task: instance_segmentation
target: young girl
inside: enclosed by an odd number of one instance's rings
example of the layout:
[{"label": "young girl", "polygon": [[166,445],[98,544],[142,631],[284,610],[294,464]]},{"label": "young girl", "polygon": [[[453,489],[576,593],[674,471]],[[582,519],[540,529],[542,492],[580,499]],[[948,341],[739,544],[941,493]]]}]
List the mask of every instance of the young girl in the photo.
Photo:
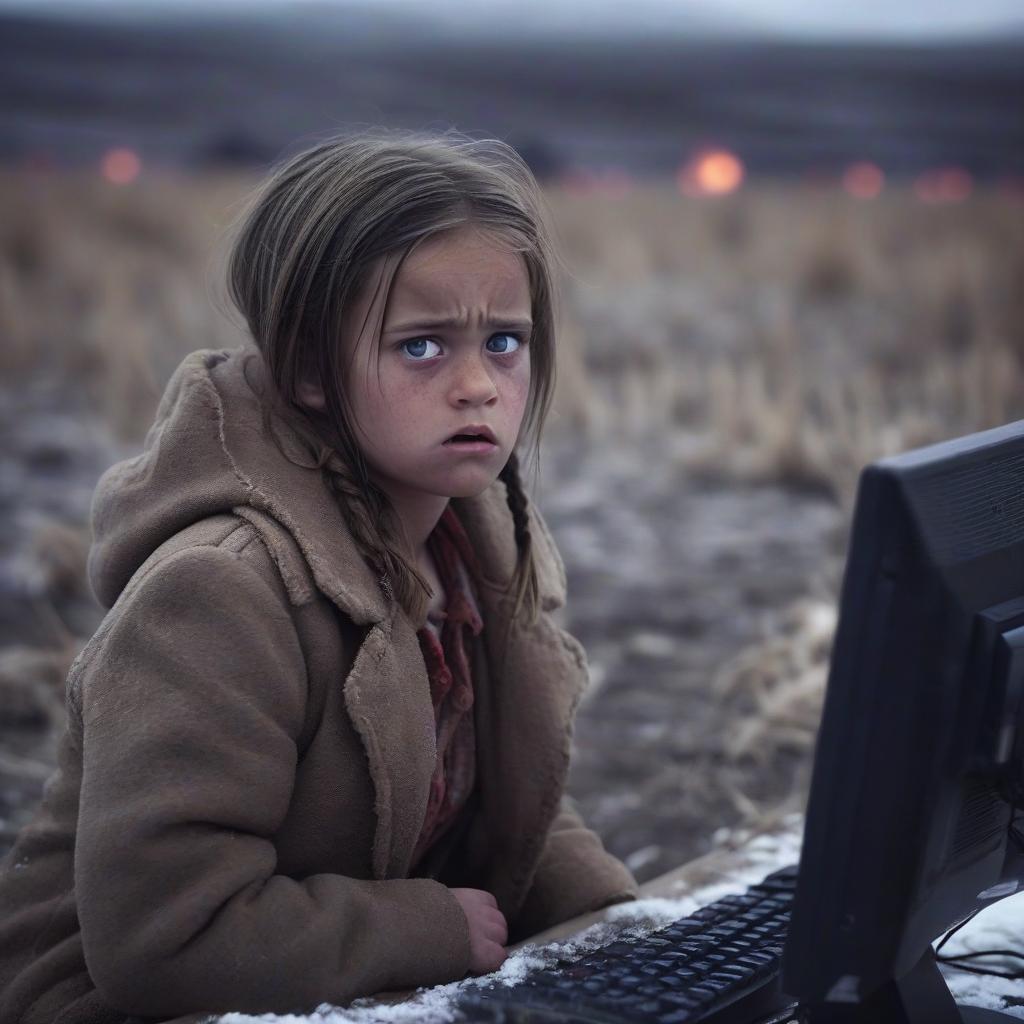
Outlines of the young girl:
[{"label": "young girl", "polygon": [[549,615],[565,601],[565,573],[549,532],[520,485],[516,448],[525,432],[537,443],[555,375],[551,239],[536,182],[515,151],[500,142],[378,131],[320,145],[284,163],[257,195],[231,253],[230,288],[256,346],[191,353],[169,382],[141,454],[108,470],[94,495],[90,581],[109,613],[69,672],[67,730],[40,811],[19,837],[0,874],[0,1023],[5,1024],[109,1024],[229,1011],[300,1013],[382,991],[446,982],[499,967],[506,945],[571,917],[637,895],[636,882],[563,799],[574,713],[587,679],[583,649]]}]

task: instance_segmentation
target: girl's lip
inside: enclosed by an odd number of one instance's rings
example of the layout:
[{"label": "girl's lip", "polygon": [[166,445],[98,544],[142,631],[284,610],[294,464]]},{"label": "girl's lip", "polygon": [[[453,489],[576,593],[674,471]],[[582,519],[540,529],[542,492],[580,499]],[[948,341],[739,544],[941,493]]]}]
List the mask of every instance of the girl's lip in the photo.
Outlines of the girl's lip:
[{"label": "girl's lip", "polygon": [[478,435],[481,439],[489,442],[493,444],[497,444],[497,439],[493,431],[489,426],[482,424],[471,424],[463,427],[455,432],[449,437],[448,442],[452,441],[457,437],[465,435],[470,436]]},{"label": "girl's lip", "polygon": [[461,441],[449,440],[443,443],[443,446],[448,447],[461,453],[489,453],[497,449],[498,445],[489,441],[484,440],[470,441]]}]

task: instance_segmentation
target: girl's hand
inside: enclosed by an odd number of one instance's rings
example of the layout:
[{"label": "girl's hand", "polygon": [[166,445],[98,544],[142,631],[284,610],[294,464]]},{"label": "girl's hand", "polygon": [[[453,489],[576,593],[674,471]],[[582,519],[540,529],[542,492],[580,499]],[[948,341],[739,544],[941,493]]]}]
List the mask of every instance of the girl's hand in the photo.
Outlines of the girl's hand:
[{"label": "girl's hand", "polygon": [[508,956],[504,947],[508,934],[506,919],[498,907],[494,895],[484,890],[469,888],[449,888],[458,901],[467,919],[469,927],[471,952],[469,970],[478,974],[489,973],[498,969]]}]

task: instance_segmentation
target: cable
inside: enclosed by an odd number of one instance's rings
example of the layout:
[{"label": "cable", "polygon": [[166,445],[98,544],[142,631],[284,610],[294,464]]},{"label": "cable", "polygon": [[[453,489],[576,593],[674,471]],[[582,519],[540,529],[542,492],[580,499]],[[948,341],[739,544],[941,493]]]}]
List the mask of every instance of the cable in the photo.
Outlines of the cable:
[{"label": "cable", "polygon": [[941,961],[945,959],[939,956],[941,950],[952,936],[977,916],[981,908],[978,908],[948,931],[946,933],[934,950],[935,958]]},{"label": "cable", "polygon": [[[958,970],[984,976],[1001,978],[1007,980],[1024,980],[1024,971],[1020,971],[1007,973],[988,968],[983,968],[957,962],[955,958],[938,958],[938,962]],[[987,952],[978,955],[990,955]]]},{"label": "cable", "polygon": [[[1024,953],[1018,951],[997,949],[972,952],[953,955],[941,955],[941,951],[951,937],[974,918],[983,908],[979,908],[947,932],[933,951],[935,961],[969,973],[1003,978],[1009,980],[1024,980],[1024,970],[1007,973],[989,968],[979,967],[961,962],[983,957],[1000,956],[1024,961]],[[1017,827],[1017,820],[1024,820],[1024,813],[1018,816],[1018,799],[1016,795],[1012,802],[1008,836],[1024,851],[1024,834]]]}]

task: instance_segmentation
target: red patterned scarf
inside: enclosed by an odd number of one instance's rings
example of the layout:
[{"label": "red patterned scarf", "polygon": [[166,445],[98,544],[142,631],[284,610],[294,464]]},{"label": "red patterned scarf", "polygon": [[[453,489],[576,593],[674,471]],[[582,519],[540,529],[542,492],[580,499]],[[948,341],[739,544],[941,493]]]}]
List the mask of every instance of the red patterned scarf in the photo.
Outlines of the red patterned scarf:
[{"label": "red patterned scarf", "polygon": [[471,590],[471,578],[477,574],[477,565],[470,541],[449,503],[428,539],[427,548],[434,562],[446,596],[446,607],[440,614],[440,638],[428,624],[417,632],[426,665],[435,717],[437,744],[437,759],[432,780],[425,819],[411,862],[415,867],[427,850],[450,826],[469,797],[475,780],[475,734],[473,713],[474,693],[467,650],[466,627],[474,637],[482,631],[483,624]]}]

